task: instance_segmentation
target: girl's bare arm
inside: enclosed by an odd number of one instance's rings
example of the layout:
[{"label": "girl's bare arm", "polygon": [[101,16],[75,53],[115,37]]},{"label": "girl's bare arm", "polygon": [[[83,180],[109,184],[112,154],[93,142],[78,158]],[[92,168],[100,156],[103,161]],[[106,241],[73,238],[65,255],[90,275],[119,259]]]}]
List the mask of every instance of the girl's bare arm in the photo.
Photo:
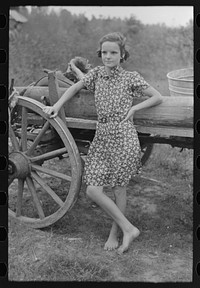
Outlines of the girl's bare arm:
[{"label": "girl's bare arm", "polygon": [[50,116],[50,118],[56,117],[60,109],[65,103],[66,102],[74,96],[77,92],[83,88],[84,88],[83,82],[81,80],[73,85],[68,89],[64,93],[58,101],[52,106],[45,106],[43,109],[44,112]]},{"label": "girl's bare arm", "polygon": [[128,120],[128,119],[132,119],[134,117],[134,113],[139,110],[151,107],[159,104],[162,103],[163,99],[163,96],[154,88],[150,86],[151,87],[149,87],[143,91],[143,94],[149,96],[150,96],[150,98],[140,103],[133,106],[129,111],[126,117],[125,118],[121,123],[122,123]]},{"label": "girl's bare arm", "polygon": [[73,61],[75,59],[72,59],[69,64],[71,67],[71,68],[74,72],[75,73],[76,73],[77,78],[80,80],[83,78],[84,74],[78,67],[76,67]]},{"label": "girl's bare arm", "polygon": [[132,108],[135,112],[136,111],[160,104],[163,100],[163,96],[154,88],[150,86],[151,87],[149,87],[143,91],[143,94],[149,96],[150,96],[150,98],[138,104],[133,106]]}]

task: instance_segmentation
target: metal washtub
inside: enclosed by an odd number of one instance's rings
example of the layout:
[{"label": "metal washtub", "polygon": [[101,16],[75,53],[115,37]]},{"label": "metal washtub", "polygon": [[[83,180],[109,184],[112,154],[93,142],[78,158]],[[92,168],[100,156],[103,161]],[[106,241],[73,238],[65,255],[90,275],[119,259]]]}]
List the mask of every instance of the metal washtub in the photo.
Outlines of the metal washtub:
[{"label": "metal washtub", "polygon": [[181,69],[172,71],[167,74],[167,75],[169,86],[170,95],[173,96],[193,96],[194,79],[194,75],[193,68],[184,68],[186,69]]}]

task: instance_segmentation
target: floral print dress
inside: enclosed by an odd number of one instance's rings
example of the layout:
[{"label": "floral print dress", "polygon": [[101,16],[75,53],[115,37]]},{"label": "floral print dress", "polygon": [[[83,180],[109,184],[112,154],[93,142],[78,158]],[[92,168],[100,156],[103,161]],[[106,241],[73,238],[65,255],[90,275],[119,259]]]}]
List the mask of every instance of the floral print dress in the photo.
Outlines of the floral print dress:
[{"label": "floral print dress", "polygon": [[89,149],[85,164],[83,179],[87,185],[100,186],[123,186],[127,185],[131,177],[140,172],[141,166],[141,150],[137,132],[133,123],[129,120],[122,124],[120,123],[125,117],[133,104],[133,97],[140,97],[143,90],[149,87],[149,85],[139,73],[127,71],[120,66],[115,67],[111,69],[111,74],[108,76],[104,66],[97,66],[86,74],[82,79],[84,86],[92,92],[94,92],[95,102],[98,119],[95,136]]}]

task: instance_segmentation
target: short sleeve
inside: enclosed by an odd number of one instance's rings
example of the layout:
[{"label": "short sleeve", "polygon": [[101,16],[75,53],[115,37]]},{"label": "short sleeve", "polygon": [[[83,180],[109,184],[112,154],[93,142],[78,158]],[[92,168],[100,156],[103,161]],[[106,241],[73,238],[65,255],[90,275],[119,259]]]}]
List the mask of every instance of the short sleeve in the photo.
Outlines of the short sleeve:
[{"label": "short sleeve", "polygon": [[141,75],[137,72],[133,72],[131,76],[131,89],[133,93],[134,98],[135,97],[139,97],[144,96],[143,91],[144,90],[148,88],[150,86]]},{"label": "short sleeve", "polygon": [[92,92],[96,91],[95,90],[95,82],[97,78],[97,74],[98,70],[96,66],[95,68],[90,70],[87,74],[85,74],[81,80],[82,81],[84,86],[89,90]]}]

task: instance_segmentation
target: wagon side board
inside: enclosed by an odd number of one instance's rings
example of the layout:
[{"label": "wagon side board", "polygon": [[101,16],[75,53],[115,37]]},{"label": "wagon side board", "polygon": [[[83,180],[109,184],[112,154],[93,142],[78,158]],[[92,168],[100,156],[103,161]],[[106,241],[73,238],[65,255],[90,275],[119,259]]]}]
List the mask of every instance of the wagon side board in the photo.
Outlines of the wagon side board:
[{"label": "wagon side board", "polygon": [[[139,132],[163,135],[173,135],[187,137],[193,137],[193,97],[186,97],[164,96],[162,104],[146,109],[142,109],[135,114],[134,122]],[[83,89],[67,102],[64,106],[65,115],[67,118],[68,127],[88,129],[95,129],[97,117],[95,106],[94,95],[87,90]],[[44,87],[34,86],[28,88],[24,96],[36,99],[41,102],[41,96],[45,96],[48,100],[49,96],[49,87]],[[145,97],[133,98],[133,106],[145,100]],[[69,88],[58,88],[59,98]],[[25,88],[23,87],[16,87],[19,93]]]}]

